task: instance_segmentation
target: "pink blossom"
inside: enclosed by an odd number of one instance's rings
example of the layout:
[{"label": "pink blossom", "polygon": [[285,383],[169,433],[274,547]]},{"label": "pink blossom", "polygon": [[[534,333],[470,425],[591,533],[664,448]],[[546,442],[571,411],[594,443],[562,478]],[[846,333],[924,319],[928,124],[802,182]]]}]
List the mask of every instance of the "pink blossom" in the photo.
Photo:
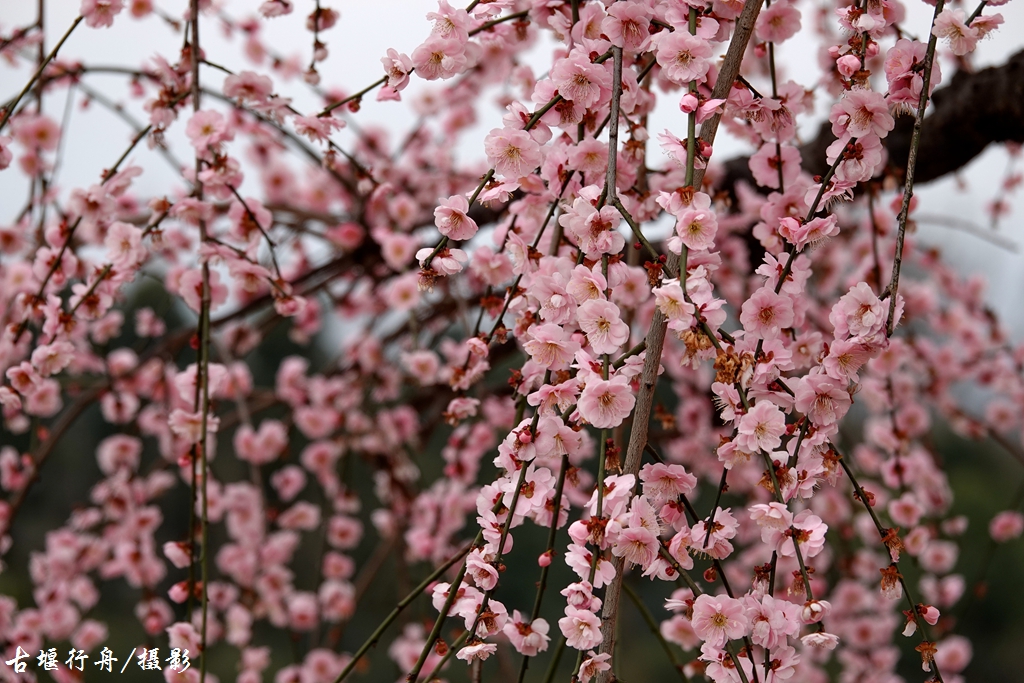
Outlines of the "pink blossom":
[{"label": "pink blossom", "polygon": [[762,186],[775,189],[779,189],[780,175],[779,168],[781,167],[781,177],[786,186],[791,186],[799,176],[801,168],[801,159],[798,149],[790,145],[782,144],[777,149],[776,144],[767,142],[749,159],[749,166],[756,182]]},{"label": "pink blossom", "polygon": [[75,347],[68,341],[57,341],[52,343],[36,347],[31,356],[32,365],[41,377],[45,378],[60,372],[68,366],[74,358]]},{"label": "pink blossom", "polygon": [[563,59],[557,61],[551,72],[551,79],[562,97],[584,108],[592,107],[611,94],[611,76],[603,65],[592,64],[584,51],[576,49]]},{"label": "pink blossom", "polygon": [[[176,409],[170,415],[168,425],[173,432],[190,443],[196,443],[200,441],[202,430],[202,414],[197,412],[193,413],[180,409]],[[212,433],[217,431],[219,420],[216,416],[209,415],[206,420],[207,432]]]},{"label": "pink blossom", "polygon": [[105,474],[110,475],[122,469],[131,472],[136,471],[139,465],[142,448],[142,441],[136,437],[122,434],[116,434],[102,440],[97,448],[97,462],[100,468]]},{"label": "pink blossom", "polygon": [[801,637],[801,642],[805,645],[818,649],[825,650],[834,650],[839,642],[839,636],[822,631],[807,634]]},{"label": "pink blossom", "polygon": [[653,289],[652,292],[655,296],[655,302],[661,312],[670,322],[671,328],[677,330],[689,329],[693,325],[695,308],[692,304],[686,301],[678,279],[665,280],[662,285]]},{"label": "pink blossom", "polygon": [[794,36],[800,29],[801,14],[790,1],[784,0],[765,8],[759,15],[755,24],[755,34],[760,41],[779,44]]},{"label": "pink blossom", "polygon": [[247,70],[227,76],[224,83],[224,92],[225,96],[236,99],[242,102],[265,102],[273,92],[273,83],[268,76],[258,74],[252,71]]},{"label": "pink blossom", "polygon": [[710,46],[706,40],[683,31],[663,31],[652,38],[655,45],[658,64],[664,69],[667,77],[679,84],[688,83],[693,80],[703,80],[708,71],[712,52]]},{"label": "pink blossom", "polygon": [[617,426],[629,415],[635,405],[635,398],[625,378],[618,375],[609,380],[595,378],[588,381],[579,399],[578,408],[581,417],[596,428],[605,429]]},{"label": "pink blossom", "polygon": [[[887,99],[891,104],[905,108],[916,107],[919,102],[924,79],[920,67],[924,61],[926,53],[926,44],[901,37],[887,52],[884,67],[887,80],[889,85]],[[929,83],[931,91],[941,80],[941,69],[939,60],[934,60],[932,66],[932,76]]]},{"label": "pink blossom", "polygon": [[433,22],[432,30],[434,34],[464,42],[468,39],[468,30],[471,24],[471,20],[466,10],[453,8],[446,0],[438,0],[438,11],[427,13],[426,18]]},{"label": "pink blossom", "polygon": [[578,324],[587,337],[588,342],[595,353],[604,354],[614,353],[629,340],[629,328],[621,319],[619,309],[614,303],[601,299],[591,299],[578,306]]},{"label": "pink blossom", "polygon": [[13,154],[9,147],[12,140],[9,136],[4,136],[0,135],[0,171],[8,168],[13,158]]},{"label": "pink blossom", "polygon": [[539,618],[530,622],[518,610],[514,610],[511,620],[506,623],[503,629],[504,634],[508,637],[516,651],[523,655],[532,657],[547,649],[549,640],[549,626],[546,620]]},{"label": "pink blossom", "polygon": [[643,484],[643,494],[653,501],[663,501],[675,499],[680,495],[689,495],[696,487],[698,478],[687,472],[683,465],[661,463],[645,464],[640,470],[639,477]]},{"label": "pink blossom", "polygon": [[980,37],[977,30],[972,26],[966,26],[966,15],[963,9],[947,9],[943,10],[935,20],[931,33],[938,38],[946,40],[950,48],[955,55],[960,56],[973,52]]},{"label": "pink blossom", "polygon": [[714,239],[718,229],[718,223],[714,212],[710,207],[710,197],[702,192],[694,193],[693,200],[689,206],[676,214],[677,219],[676,232],[688,249],[699,251],[709,249],[714,245]]},{"label": "pink blossom", "polygon": [[420,45],[412,52],[411,59],[417,75],[427,80],[446,79],[451,78],[463,71],[469,64],[465,51],[465,44],[456,38],[448,38],[436,33],[430,35],[425,42]]},{"label": "pink blossom", "polygon": [[827,616],[831,613],[832,607],[830,602],[822,600],[809,600],[804,605],[800,613],[800,619],[805,624],[819,623]]},{"label": "pink blossom", "polygon": [[725,596],[714,596],[703,594],[694,600],[692,623],[695,632],[702,641],[714,647],[724,647],[728,641],[741,638],[747,634],[750,624],[741,601]]},{"label": "pink blossom", "polygon": [[616,208],[609,206],[598,209],[585,197],[580,197],[574,201],[572,208],[559,217],[559,223],[564,226],[580,247],[589,257],[596,258],[604,254],[618,253],[624,244],[624,239],[616,230],[620,223],[621,217]]},{"label": "pink blossom", "polygon": [[279,497],[282,501],[289,502],[295,498],[298,494],[306,485],[306,476],[304,471],[296,465],[288,465],[275,472],[271,477],[271,484]]},{"label": "pink blossom", "polygon": [[794,316],[792,300],[786,296],[778,294],[768,287],[761,287],[742,305],[741,310],[740,320],[747,332],[761,338],[770,339],[778,336],[783,330],[792,326],[794,322]]},{"label": "pink blossom", "polygon": [[765,595],[759,600],[752,595],[747,595],[743,600],[745,605],[746,615],[751,624],[751,639],[754,644],[774,650],[787,643],[787,636],[796,636],[799,632],[801,623],[798,618],[799,608],[796,604],[783,600],[779,600],[770,595]]},{"label": "pink blossom", "polygon": [[580,347],[579,342],[575,341],[561,326],[551,323],[535,326],[530,330],[531,338],[523,346],[532,359],[544,368],[552,370],[561,370],[566,369]]},{"label": "pink blossom", "polygon": [[807,415],[816,427],[827,428],[836,424],[846,414],[852,403],[849,393],[833,379],[826,375],[807,375],[797,383],[795,390],[795,406],[797,410]]},{"label": "pink blossom", "polygon": [[641,526],[630,526],[618,533],[612,545],[612,553],[617,557],[621,557],[625,560],[627,568],[637,564],[646,569],[658,556],[660,545],[658,538],[648,529]]},{"label": "pink blossom", "polygon": [[385,57],[380,58],[388,79],[388,86],[397,91],[403,90],[407,85],[409,81],[409,75],[413,69],[413,63],[411,58],[405,54],[401,54],[392,48],[389,48]]},{"label": "pink blossom", "polygon": [[114,17],[122,10],[124,6],[122,0],[82,0],[80,8],[80,13],[85,19],[86,25],[92,28],[107,27],[112,26]]},{"label": "pink blossom", "polygon": [[777,551],[781,557],[795,557],[794,537],[800,545],[800,552],[804,559],[814,557],[820,553],[824,547],[826,534],[828,526],[822,522],[821,518],[805,509],[793,517],[792,527],[795,531],[794,535],[789,536],[780,534],[777,543]]},{"label": "pink blossom", "polygon": [[38,149],[48,151],[52,151],[57,148],[60,138],[60,128],[49,116],[38,114],[23,114],[12,119],[11,124],[14,137],[20,144],[29,149]]},{"label": "pink blossom", "polygon": [[233,136],[228,127],[226,119],[221,113],[211,110],[201,110],[191,116],[186,127],[186,134],[194,147],[200,152],[205,153],[209,147],[218,147],[221,143],[231,140]]},{"label": "pink blossom", "polygon": [[488,591],[493,590],[498,581],[498,572],[490,563],[483,559],[481,553],[474,551],[467,560],[466,567],[466,574],[481,590]]},{"label": "pink blossom", "polygon": [[973,650],[970,640],[961,635],[952,634],[946,637],[936,644],[935,662],[940,671],[945,671],[955,674],[962,672],[972,660]]},{"label": "pink blossom", "polygon": [[488,161],[500,176],[513,179],[519,178],[530,173],[541,164],[543,158],[540,147],[527,132],[521,130],[503,129],[493,129],[485,139],[484,146]]},{"label": "pink blossom", "polygon": [[569,606],[565,610],[566,615],[559,620],[558,624],[568,646],[580,650],[586,650],[596,647],[602,642],[601,627],[601,622],[595,614],[587,610]]},{"label": "pink blossom", "polygon": [[457,658],[467,662],[471,662],[475,660],[484,661],[497,651],[497,646],[492,643],[485,643],[482,642],[465,646],[456,653]]},{"label": "pink blossom", "polygon": [[1009,510],[998,513],[991,521],[989,527],[990,536],[998,543],[1005,543],[1009,541],[1020,537],[1024,531],[1024,516],[1019,512],[1012,510]]},{"label": "pink blossom", "polygon": [[830,312],[829,319],[833,326],[837,338],[845,339],[850,336],[867,337],[880,332],[885,322],[886,308],[866,283],[860,282],[854,287],[835,304]]},{"label": "pink blossom", "polygon": [[596,654],[593,650],[589,650],[587,659],[586,657],[581,664],[578,676],[580,683],[587,683],[598,676],[601,672],[611,670],[611,665],[610,661],[611,655],[606,653]]},{"label": "pink blossom", "polygon": [[439,199],[440,205],[434,210],[435,224],[441,234],[458,241],[468,240],[476,234],[478,227],[475,221],[468,216],[469,206],[468,201],[464,195],[455,195],[446,199]]},{"label": "pink blossom", "polygon": [[298,133],[315,143],[321,143],[329,140],[333,132],[342,128],[346,125],[344,120],[336,118],[332,116],[297,116],[293,118],[293,123]]},{"label": "pink blossom", "polygon": [[765,399],[757,402],[753,408],[740,419],[735,440],[738,446],[748,452],[755,453],[762,450],[770,453],[779,447],[781,443],[781,436],[786,432],[785,416],[778,406]]},{"label": "pink blossom", "polygon": [[616,3],[608,8],[608,13],[601,25],[602,31],[614,45],[621,47],[630,52],[641,52],[646,50],[650,41],[650,26],[649,9],[641,2],[628,1]]},{"label": "pink blossom", "polygon": [[871,134],[883,139],[894,126],[894,119],[889,113],[887,105],[882,94],[869,90],[855,89],[847,92],[843,98],[833,106],[830,115],[833,134],[840,138],[847,135],[855,138]]}]

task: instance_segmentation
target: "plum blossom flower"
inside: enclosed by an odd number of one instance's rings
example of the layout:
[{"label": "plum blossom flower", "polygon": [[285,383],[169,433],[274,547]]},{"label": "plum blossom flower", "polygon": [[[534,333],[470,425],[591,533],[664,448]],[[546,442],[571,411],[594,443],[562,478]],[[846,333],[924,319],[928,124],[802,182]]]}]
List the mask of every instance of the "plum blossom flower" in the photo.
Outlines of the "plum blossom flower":
[{"label": "plum blossom flower", "polygon": [[587,335],[587,339],[594,352],[600,354],[608,354],[616,352],[629,338],[629,327],[621,319],[619,308],[612,302],[602,299],[591,299],[578,306],[578,323],[582,331]]},{"label": "plum blossom flower", "polygon": [[800,606],[785,600],[779,600],[770,595],[765,595],[759,600],[753,595],[748,595],[743,598],[747,616],[751,624],[751,639],[754,644],[774,650],[787,642],[787,636],[794,636],[799,632],[801,623],[798,617]]},{"label": "plum blossom flower", "polygon": [[602,642],[601,627],[600,619],[592,612],[572,606],[567,606],[563,617],[558,622],[560,630],[565,637],[567,646],[580,650],[588,650],[598,646]]},{"label": "plum blossom flower", "polygon": [[224,83],[224,95],[242,102],[265,102],[273,92],[273,82],[268,76],[260,74],[248,70],[227,76]]},{"label": "plum blossom flower", "polygon": [[13,159],[13,154],[9,147],[12,140],[9,136],[0,136],[0,170],[6,169],[10,164]]},{"label": "plum blossom flower", "polygon": [[653,289],[652,292],[655,296],[655,302],[661,312],[670,322],[670,328],[676,330],[686,330],[693,326],[695,309],[694,305],[686,301],[682,288],[678,279],[664,280],[662,285]]},{"label": "plum blossom flower", "polygon": [[517,610],[513,610],[512,618],[504,626],[503,631],[509,639],[516,651],[523,655],[532,657],[547,649],[549,640],[549,626],[546,620],[540,618],[530,621]]},{"label": "plum blossom flower", "polygon": [[216,147],[222,143],[231,140],[233,136],[228,127],[225,117],[219,112],[211,110],[201,110],[194,113],[190,118],[186,127],[186,134],[196,150],[205,153],[209,147]]},{"label": "plum blossom flower", "polygon": [[589,199],[589,193],[581,190],[581,196],[575,200],[572,207],[559,218],[559,223],[565,227],[569,235],[573,237],[585,254],[592,258],[597,258],[604,254],[618,253],[624,244],[624,238],[616,230],[622,217],[614,207],[606,206],[598,210]]},{"label": "plum blossom flower", "polygon": [[485,139],[484,146],[488,161],[500,176],[512,179],[517,179],[529,174],[542,163],[543,157],[539,144],[524,130],[506,129],[492,129]]},{"label": "plum blossom flower", "polygon": [[601,672],[611,670],[610,660],[612,656],[608,653],[596,654],[593,650],[589,650],[587,654],[588,656],[581,664],[578,676],[580,683],[587,683],[598,676]]},{"label": "plum blossom flower", "polygon": [[455,38],[448,38],[438,34],[431,34],[424,43],[415,48],[411,56],[412,63],[417,74],[426,80],[449,79],[462,72],[468,65],[469,61],[465,52],[465,44]]},{"label": "plum blossom flower", "polygon": [[833,306],[829,316],[829,320],[833,326],[836,338],[844,339],[850,336],[867,337],[879,333],[885,323],[886,309],[867,283],[859,282]]},{"label": "plum blossom flower", "polygon": [[789,534],[777,534],[776,549],[780,556],[787,557],[795,557],[794,538],[800,545],[800,552],[804,559],[817,556],[824,548],[825,537],[828,527],[820,518],[809,510],[804,510],[793,517],[792,530]]},{"label": "plum blossom flower", "polygon": [[810,633],[801,637],[802,644],[815,648],[823,650],[834,650],[839,642],[839,636],[822,631]]},{"label": "plum blossom flower", "polygon": [[608,8],[608,13],[601,25],[603,32],[613,44],[630,52],[639,52],[647,50],[650,40],[650,24],[649,9],[643,2],[618,2]]},{"label": "plum blossom flower", "polygon": [[709,249],[713,246],[718,227],[717,219],[714,212],[711,208],[711,198],[706,193],[696,192],[689,206],[677,213],[676,233],[688,249],[698,251]]},{"label": "plum blossom flower", "polygon": [[693,80],[703,80],[709,69],[712,50],[707,40],[690,34],[686,31],[662,31],[651,40],[655,43],[657,62],[664,69],[666,77],[679,84],[688,83]]},{"label": "plum blossom flower", "polygon": [[[918,106],[923,85],[923,73],[920,67],[924,62],[927,48],[925,44],[918,41],[912,41],[906,38],[901,38],[887,51],[884,65],[884,69],[888,84],[888,92],[886,97],[890,104],[905,109]],[[933,60],[930,87],[931,91],[941,80],[941,68],[939,60]]]},{"label": "plum blossom flower", "polygon": [[561,326],[552,322],[532,327],[530,331],[531,338],[523,346],[532,359],[545,369],[556,370],[563,370],[567,368],[577,352],[581,348],[580,343],[572,339],[570,334]]},{"label": "plum blossom flower", "polygon": [[765,286],[758,289],[741,307],[740,321],[747,332],[760,338],[769,339],[777,337],[783,329],[791,327],[794,321],[793,301],[788,297],[774,292],[771,288]]},{"label": "plum blossom flower", "polygon": [[692,474],[688,473],[682,465],[676,464],[655,463],[643,465],[638,476],[643,483],[643,494],[654,502],[676,499],[679,495],[688,495],[696,488],[697,478]]},{"label": "plum blossom flower", "polygon": [[827,216],[814,218],[806,223],[794,217],[787,217],[780,219],[779,234],[799,250],[803,249],[806,245],[816,243],[839,234],[839,229],[836,217],[833,213]]},{"label": "plum blossom flower", "polygon": [[581,48],[576,48],[566,57],[557,61],[551,72],[551,79],[562,97],[584,108],[593,107],[611,92],[611,76],[603,65],[593,64],[585,51]]},{"label": "plum blossom flower", "polygon": [[817,374],[807,376],[799,380],[795,389],[795,406],[797,410],[807,415],[815,426],[825,428],[835,426],[849,409],[852,403],[849,393],[828,375]]},{"label": "plum blossom flower", "polygon": [[477,223],[468,215],[469,203],[466,197],[460,194],[441,200],[439,206],[434,209],[435,224],[441,234],[454,240],[463,241],[472,238],[478,231]]},{"label": "plum blossom flower", "polygon": [[612,545],[612,553],[617,557],[622,557],[625,561],[627,566],[639,565],[646,569],[658,556],[660,545],[658,538],[651,530],[641,526],[630,526],[618,533]]},{"label": "plum blossom flower", "polygon": [[773,501],[767,504],[755,504],[749,508],[751,518],[761,529],[762,539],[766,542],[792,526],[793,516],[784,504]]},{"label": "plum blossom flower", "polygon": [[80,8],[80,13],[84,18],[87,26],[91,28],[108,27],[112,26],[114,17],[122,11],[124,5],[122,0],[82,0]]},{"label": "plum blossom flower", "polygon": [[791,145],[780,145],[777,150],[775,143],[767,142],[749,159],[749,166],[756,182],[761,186],[779,190],[780,166],[782,180],[788,188],[799,178],[801,167],[801,157],[798,149]]},{"label": "plum blossom flower", "polygon": [[747,634],[750,624],[741,601],[727,596],[713,596],[704,593],[694,600],[692,623],[695,632],[702,641],[714,647],[720,648],[725,646],[728,641],[741,638]]},{"label": "plum blossom flower", "polygon": [[771,42],[779,44],[796,35],[800,28],[801,13],[790,1],[773,3],[770,7],[766,7],[759,15],[755,25],[755,33],[758,39],[763,42]]},{"label": "plum blossom flower", "polygon": [[385,57],[380,58],[388,79],[388,86],[398,92],[404,89],[409,83],[409,75],[413,69],[413,63],[411,58],[403,53],[399,53],[392,48],[389,48]]},{"label": "plum blossom flower", "polygon": [[477,659],[483,661],[487,659],[497,651],[497,646],[492,643],[478,642],[461,648],[456,654],[457,658],[467,662],[471,662]]},{"label": "plum blossom flower", "polygon": [[989,526],[989,532],[992,539],[998,543],[1005,543],[1009,541],[1020,537],[1024,531],[1024,516],[1019,512],[1012,510],[999,512],[992,520]]},{"label": "plum blossom flower", "polygon": [[963,9],[947,9],[943,10],[935,20],[932,30],[932,34],[939,38],[947,41],[952,52],[959,57],[974,51],[980,37],[977,29],[966,24],[966,15]]},{"label": "plum blossom flower", "polygon": [[427,13],[426,18],[433,22],[432,33],[438,35],[464,42],[469,38],[468,32],[471,22],[470,16],[466,10],[461,8],[455,9],[445,0],[438,0],[438,11]]},{"label": "plum blossom flower", "polygon": [[847,92],[839,102],[833,105],[830,115],[833,134],[840,138],[844,136],[859,137],[871,134],[883,139],[895,124],[882,94],[871,90],[855,89]]},{"label": "plum blossom flower", "polygon": [[292,120],[297,132],[311,141],[317,143],[328,142],[333,132],[345,127],[345,121],[341,119],[330,116],[297,116]]},{"label": "plum blossom flower", "polygon": [[751,410],[742,417],[738,423],[735,441],[738,447],[747,452],[755,453],[761,450],[771,453],[781,445],[781,437],[786,432],[785,416],[781,409],[773,403],[767,400],[761,400],[756,403]]},{"label": "plum blossom flower", "polygon": [[578,408],[581,417],[596,428],[603,429],[617,427],[631,413],[635,404],[635,398],[626,378],[617,375],[608,380],[593,378],[588,381],[579,399]]},{"label": "plum blossom flower", "polygon": [[[202,413],[189,413],[182,409],[176,409],[171,414],[168,423],[172,431],[190,443],[198,443],[201,435]],[[216,416],[207,415],[207,430],[211,433],[216,432],[220,420]]]}]

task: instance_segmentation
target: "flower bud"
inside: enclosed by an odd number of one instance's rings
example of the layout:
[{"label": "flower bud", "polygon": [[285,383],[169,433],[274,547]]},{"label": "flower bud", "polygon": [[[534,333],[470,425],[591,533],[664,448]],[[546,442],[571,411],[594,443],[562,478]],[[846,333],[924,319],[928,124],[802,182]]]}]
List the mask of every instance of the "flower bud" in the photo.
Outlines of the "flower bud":
[{"label": "flower bud", "polygon": [[839,73],[846,78],[849,78],[860,69],[860,60],[856,55],[848,54],[837,59],[836,64]]},{"label": "flower bud", "polygon": [[804,624],[819,623],[831,610],[831,605],[828,601],[820,600],[812,600],[805,603],[802,610],[801,617]]}]

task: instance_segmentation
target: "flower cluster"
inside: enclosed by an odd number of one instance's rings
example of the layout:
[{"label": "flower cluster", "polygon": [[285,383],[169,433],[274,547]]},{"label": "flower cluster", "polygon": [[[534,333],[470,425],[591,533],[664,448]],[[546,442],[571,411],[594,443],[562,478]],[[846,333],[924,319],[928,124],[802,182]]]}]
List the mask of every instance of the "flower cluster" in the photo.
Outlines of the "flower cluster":
[{"label": "flower cluster", "polygon": [[[956,567],[967,520],[952,515],[952,488],[928,435],[937,418],[970,439],[992,437],[1015,455],[1024,416],[1024,356],[983,304],[981,281],[964,279],[913,239],[913,162],[888,154],[899,116],[921,116],[942,77],[935,46],[908,38],[900,1],[837,5],[819,28],[808,27],[798,3],[677,0],[438,2],[426,39],[407,54],[389,48],[379,80],[354,94],[318,88],[328,47],[320,34],[344,23],[337,12],[319,4],[303,25],[314,37],[309,67],[274,53],[259,27],[293,13],[290,0],[262,2],[259,19],[219,19],[240,38],[253,70],[233,71],[206,61],[196,35],[216,17],[212,3],[191,0],[183,52],[130,70],[133,102],[148,116],[125,152],[88,187],[55,186],[65,128],[39,104],[14,99],[0,120],[0,167],[29,178],[33,190],[26,208],[0,229],[2,415],[0,553],[14,545],[19,512],[59,441],[93,402],[107,430],[94,449],[100,478],[63,526],[50,531],[30,559],[31,605],[0,598],[0,638],[6,653],[64,642],[88,652],[103,643],[108,627],[93,617],[102,581],[122,578],[139,596],[134,612],[147,636],[203,655],[190,678],[204,683],[207,650],[235,651],[239,683],[258,683],[272,664],[264,631],[288,632],[301,649],[273,680],[324,683],[348,678],[406,607],[423,594],[433,610],[429,624],[407,621],[386,650],[408,681],[432,680],[456,658],[476,668],[501,650],[529,659],[575,650],[574,682],[607,681],[614,668],[619,598],[644,578],[665,598],[655,637],[690,654],[681,670],[720,683],[841,680],[898,681],[899,638],[912,638],[929,680],[960,681],[972,650],[946,617],[969,588]],[[360,646],[343,631],[391,555],[426,577]],[[1003,19],[940,4],[929,30],[962,59]],[[780,79],[775,47],[817,30],[825,73],[817,84]],[[356,114],[372,90],[381,107],[409,99],[420,123],[400,141]],[[40,93],[75,88],[103,68],[42,56],[32,83]],[[157,13],[147,1],[82,0],[80,21],[95,29]],[[479,162],[459,162],[455,143],[485,115],[481,94],[497,84],[504,113],[484,137]],[[179,175],[171,191],[150,193],[146,167],[127,160],[142,141],[168,157]],[[739,181],[714,152],[718,129],[749,144]],[[828,93],[828,140],[810,160],[800,134]],[[1024,515],[1010,505],[987,524],[994,545],[1021,537]],[[303,113],[281,89],[296,81],[325,98],[323,110]],[[667,101],[672,123],[652,146],[647,120]],[[296,351],[262,366],[280,325]],[[192,516],[171,539],[164,516],[175,500]],[[547,544],[535,562],[516,547],[533,533]],[[22,60],[23,35],[0,42],[4,57]],[[552,40],[558,46],[536,70],[525,57]],[[983,411],[956,389],[966,382],[985,391]],[[553,564],[565,563],[572,582],[548,588]],[[172,129],[180,129],[189,163],[175,162]],[[159,282],[158,304],[143,298],[147,280]],[[512,583],[536,598],[519,605]],[[289,148],[316,162],[299,167]],[[331,345],[327,362],[312,350]]]}]

